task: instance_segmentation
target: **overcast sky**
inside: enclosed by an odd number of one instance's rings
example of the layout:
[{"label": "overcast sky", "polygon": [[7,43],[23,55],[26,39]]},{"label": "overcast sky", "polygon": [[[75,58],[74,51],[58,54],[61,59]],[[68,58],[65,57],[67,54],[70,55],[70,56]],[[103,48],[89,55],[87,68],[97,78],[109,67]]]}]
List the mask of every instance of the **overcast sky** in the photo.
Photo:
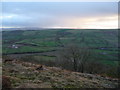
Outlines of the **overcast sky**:
[{"label": "overcast sky", "polygon": [[3,22],[2,25],[4,27],[31,27],[50,28],[77,28],[82,29],[89,28],[87,29],[96,28],[103,29],[103,28],[107,29],[112,28],[117,28],[118,26],[118,3],[116,2],[77,2],[73,3],[75,2],[5,2],[3,3],[2,4],[2,16],[0,16],[0,20],[1,18]]}]

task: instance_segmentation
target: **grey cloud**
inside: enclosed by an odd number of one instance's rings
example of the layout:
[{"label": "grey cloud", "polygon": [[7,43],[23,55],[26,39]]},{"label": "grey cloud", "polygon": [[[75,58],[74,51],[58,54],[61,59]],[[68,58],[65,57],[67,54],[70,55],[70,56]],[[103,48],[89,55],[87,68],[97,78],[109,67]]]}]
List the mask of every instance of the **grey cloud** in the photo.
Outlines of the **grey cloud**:
[{"label": "grey cloud", "polygon": [[6,15],[15,14],[19,16],[17,18],[9,19],[4,19],[3,17],[3,25],[6,26],[33,26],[31,25],[35,26],[46,27],[44,26],[60,25],[61,23],[63,18],[62,17],[66,18],[77,17],[90,17],[101,16],[112,15],[117,14],[118,9],[117,2],[116,3],[114,2],[74,2],[76,3],[70,2],[37,2],[5,2],[2,4],[3,10],[3,16],[4,14]]}]

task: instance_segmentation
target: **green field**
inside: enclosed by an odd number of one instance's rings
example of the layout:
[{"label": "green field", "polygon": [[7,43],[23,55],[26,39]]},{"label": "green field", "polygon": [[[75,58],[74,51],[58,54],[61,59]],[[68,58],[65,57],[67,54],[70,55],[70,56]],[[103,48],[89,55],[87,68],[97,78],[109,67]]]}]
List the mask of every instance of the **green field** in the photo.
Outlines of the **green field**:
[{"label": "green field", "polygon": [[78,29],[50,29],[47,30],[25,30],[7,31],[2,31],[2,36],[3,40],[2,43],[2,47],[3,51],[2,52],[3,54],[28,53],[38,53],[51,51],[58,50],[62,48],[67,45],[71,44],[75,44],[79,46],[80,48],[83,47],[88,47],[94,51],[96,55],[94,55],[94,58],[99,61],[105,64],[113,65],[117,65],[118,63],[118,30],[116,29]]}]

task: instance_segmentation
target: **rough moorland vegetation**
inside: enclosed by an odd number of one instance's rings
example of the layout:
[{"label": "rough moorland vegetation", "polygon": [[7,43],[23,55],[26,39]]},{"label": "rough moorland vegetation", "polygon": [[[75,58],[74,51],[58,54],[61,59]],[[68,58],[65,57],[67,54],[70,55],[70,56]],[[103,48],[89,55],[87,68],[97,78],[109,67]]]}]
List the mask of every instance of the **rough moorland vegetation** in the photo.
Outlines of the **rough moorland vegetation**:
[{"label": "rough moorland vegetation", "polygon": [[42,65],[42,70],[37,68],[41,66],[40,64],[36,64],[28,62],[24,62],[19,60],[11,60],[13,61],[8,61],[3,63],[3,82],[4,80],[3,88],[7,87],[18,88],[117,88],[118,86],[118,79],[106,77],[103,77],[99,75],[96,75],[84,73],[74,72],[67,70],[55,67],[49,67]]}]

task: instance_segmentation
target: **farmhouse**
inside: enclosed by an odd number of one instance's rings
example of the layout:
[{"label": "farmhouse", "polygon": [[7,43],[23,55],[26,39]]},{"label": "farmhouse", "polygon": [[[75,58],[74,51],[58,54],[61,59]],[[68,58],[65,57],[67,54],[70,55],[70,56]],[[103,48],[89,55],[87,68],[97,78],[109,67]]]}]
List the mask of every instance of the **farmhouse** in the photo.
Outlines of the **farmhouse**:
[{"label": "farmhouse", "polygon": [[18,46],[14,44],[13,44],[11,48],[16,48],[17,50]]}]

